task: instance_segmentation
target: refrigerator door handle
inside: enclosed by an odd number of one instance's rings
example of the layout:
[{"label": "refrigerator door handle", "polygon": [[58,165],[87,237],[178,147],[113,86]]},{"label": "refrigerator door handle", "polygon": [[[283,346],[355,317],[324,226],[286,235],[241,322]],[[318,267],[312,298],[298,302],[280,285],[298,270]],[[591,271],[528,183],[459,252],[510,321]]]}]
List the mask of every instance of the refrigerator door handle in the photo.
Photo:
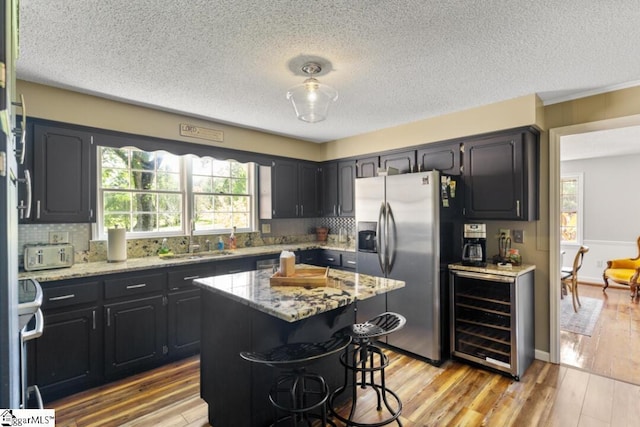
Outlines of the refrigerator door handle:
[{"label": "refrigerator door handle", "polygon": [[386,242],[386,249],[388,256],[387,274],[390,274],[393,268],[396,256],[397,238],[397,233],[395,221],[391,207],[387,201],[387,210],[386,214],[387,218],[385,222],[386,228],[386,234],[385,238]]},{"label": "refrigerator door handle", "polygon": [[385,203],[383,202],[380,207],[379,211],[377,227],[376,234],[377,255],[381,270],[385,276],[386,274],[386,265],[384,261],[385,253],[383,244],[382,240],[383,236],[383,231],[384,227],[383,224],[386,218]]}]

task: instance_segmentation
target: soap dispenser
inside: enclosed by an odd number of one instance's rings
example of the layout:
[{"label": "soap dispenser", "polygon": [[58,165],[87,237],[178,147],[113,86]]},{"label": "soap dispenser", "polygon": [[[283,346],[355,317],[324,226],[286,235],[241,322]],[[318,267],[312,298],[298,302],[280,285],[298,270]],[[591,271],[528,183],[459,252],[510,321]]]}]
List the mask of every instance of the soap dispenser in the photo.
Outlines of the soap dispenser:
[{"label": "soap dispenser", "polygon": [[217,244],[217,249],[221,251],[224,250],[224,243],[221,236],[220,238],[219,236]]},{"label": "soap dispenser", "polygon": [[235,233],[236,231],[236,226],[234,226],[231,233],[229,237],[229,249],[233,250],[236,249],[237,246]]}]

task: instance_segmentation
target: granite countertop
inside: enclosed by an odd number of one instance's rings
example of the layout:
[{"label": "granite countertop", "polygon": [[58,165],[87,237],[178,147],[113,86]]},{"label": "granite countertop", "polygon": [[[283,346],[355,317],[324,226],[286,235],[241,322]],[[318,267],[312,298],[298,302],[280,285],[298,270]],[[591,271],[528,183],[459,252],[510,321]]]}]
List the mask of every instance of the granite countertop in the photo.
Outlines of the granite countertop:
[{"label": "granite countertop", "polygon": [[43,270],[27,272],[23,271],[19,272],[19,278],[33,278],[41,282],[62,280],[141,270],[159,267],[167,267],[203,263],[219,260],[220,261],[263,255],[278,254],[285,250],[290,251],[317,249],[327,249],[354,252],[354,247],[328,245],[317,242],[309,242],[280,245],[270,245],[240,248],[233,250],[201,252],[194,253],[193,257],[189,254],[180,254],[170,258],[162,258],[155,256],[129,259],[123,262],[109,262],[105,261],[78,263],[71,267],[48,270]]},{"label": "granite countertop", "polygon": [[499,268],[497,264],[487,263],[486,267],[465,266],[460,263],[456,263],[454,264],[449,264],[448,266],[450,270],[465,271],[506,276],[513,277],[517,277],[530,271],[535,270],[536,266],[535,265],[523,264],[519,266],[511,266],[511,269],[505,268]]},{"label": "granite countertop", "polygon": [[[339,270],[330,269],[327,287],[277,286],[271,286],[269,279],[273,273],[269,270],[251,271],[198,279],[194,280],[194,284],[205,290],[219,294],[286,321],[293,322],[348,305],[357,300],[364,300],[405,286],[406,282]],[[296,267],[313,267],[300,264]]]}]

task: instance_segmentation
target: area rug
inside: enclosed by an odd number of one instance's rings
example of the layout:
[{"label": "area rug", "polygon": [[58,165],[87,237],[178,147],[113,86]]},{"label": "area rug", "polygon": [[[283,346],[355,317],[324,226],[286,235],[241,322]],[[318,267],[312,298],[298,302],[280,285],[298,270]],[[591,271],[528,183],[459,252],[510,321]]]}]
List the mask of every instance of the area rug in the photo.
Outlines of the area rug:
[{"label": "area rug", "polygon": [[602,309],[603,301],[600,299],[585,297],[579,297],[582,304],[577,313],[573,311],[572,298],[570,294],[561,300],[561,308],[560,329],[565,331],[591,336]]}]

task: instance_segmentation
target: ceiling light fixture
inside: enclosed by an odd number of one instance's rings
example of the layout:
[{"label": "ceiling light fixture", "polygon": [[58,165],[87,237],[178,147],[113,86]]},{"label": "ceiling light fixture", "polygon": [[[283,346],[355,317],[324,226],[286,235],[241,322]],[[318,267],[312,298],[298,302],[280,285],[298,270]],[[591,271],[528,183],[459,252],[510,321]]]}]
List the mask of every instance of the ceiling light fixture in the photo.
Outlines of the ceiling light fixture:
[{"label": "ceiling light fixture", "polygon": [[326,119],[329,105],[337,99],[338,95],[337,91],[333,88],[327,85],[322,84],[312,76],[321,71],[321,67],[318,63],[312,62],[308,62],[302,67],[302,71],[310,76],[302,83],[291,88],[287,93],[287,99],[290,100],[298,118],[303,121],[313,123],[321,121]]}]

